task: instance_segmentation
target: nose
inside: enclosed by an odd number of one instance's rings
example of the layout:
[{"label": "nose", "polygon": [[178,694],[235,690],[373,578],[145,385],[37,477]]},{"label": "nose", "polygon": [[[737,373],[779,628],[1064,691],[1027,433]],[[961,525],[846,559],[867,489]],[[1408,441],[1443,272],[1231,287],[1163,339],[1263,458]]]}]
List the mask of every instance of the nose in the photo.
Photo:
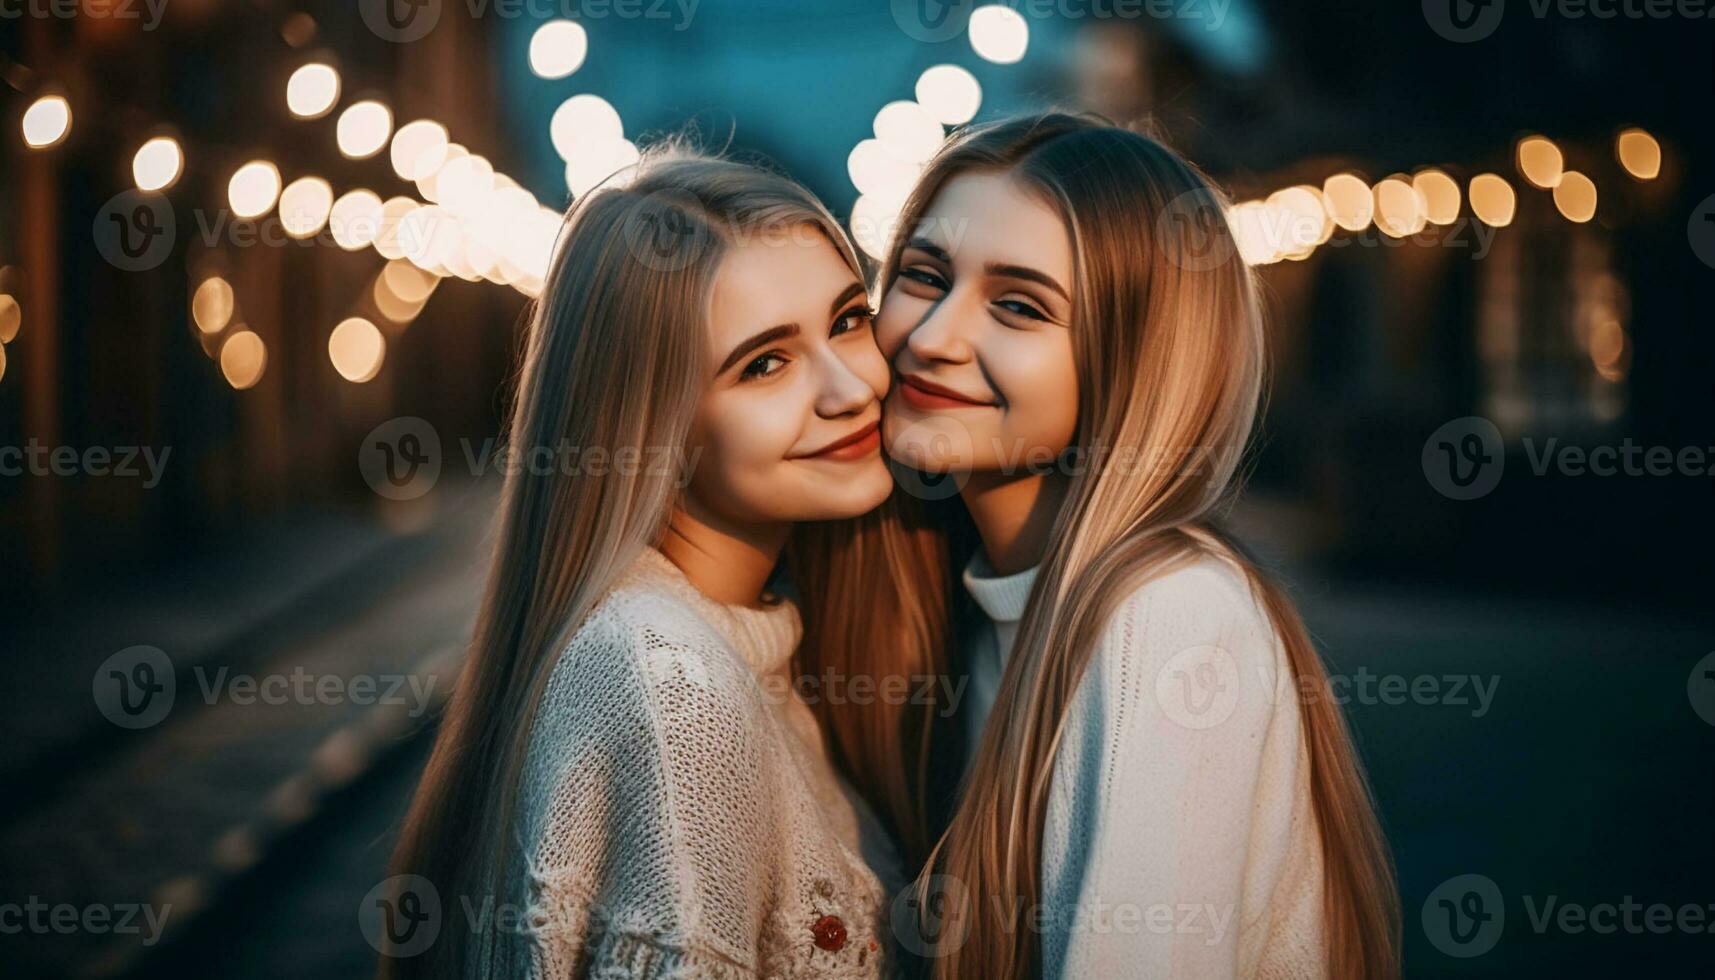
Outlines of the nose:
[{"label": "nose", "polygon": [[905,346],[917,358],[926,363],[940,362],[965,363],[973,359],[973,349],[963,326],[967,318],[954,294],[949,294],[935,304],[909,334]]},{"label": "nose", "polygon": [[818,415],[825,418],[834,418],[861,413],[877,398],[877,394],[868,382],[861,377],[835,352],[827,350],[818,359],[818,386],[815,396],[814,407]]}]

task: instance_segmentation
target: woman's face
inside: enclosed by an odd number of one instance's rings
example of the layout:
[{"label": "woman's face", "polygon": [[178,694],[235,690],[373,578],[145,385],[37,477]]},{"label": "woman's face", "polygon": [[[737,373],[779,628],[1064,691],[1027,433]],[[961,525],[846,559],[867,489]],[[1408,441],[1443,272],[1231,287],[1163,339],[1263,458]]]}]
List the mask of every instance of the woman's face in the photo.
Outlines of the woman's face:
[{"label": "woman's face", "polygon": [[865,288],[818,227],[802,226],[744,237],[727,251],[713,286],[709,356],[717,371],[700,403],[691,438],[694,467],[688,502],[701,519],[748,526],[855,517],[877,507],[891,491],[891,477],[880,452],[880,409],[890,376],[874,337],[871,310]]},{"label": "woman's face", "polygon": [[884,422],[884,440],[890,456],[925,472],[1024,474],[1031,467],[1048,467],[1074,436],[1077,414],[1077,382],[1070,336],[1073,261],[1068,232],[1057,212],[1005,174],[965,174],[950,180],[930,203],[901,256],[898,273],[884,297],[876,326],[877,338],[896,375]]}]

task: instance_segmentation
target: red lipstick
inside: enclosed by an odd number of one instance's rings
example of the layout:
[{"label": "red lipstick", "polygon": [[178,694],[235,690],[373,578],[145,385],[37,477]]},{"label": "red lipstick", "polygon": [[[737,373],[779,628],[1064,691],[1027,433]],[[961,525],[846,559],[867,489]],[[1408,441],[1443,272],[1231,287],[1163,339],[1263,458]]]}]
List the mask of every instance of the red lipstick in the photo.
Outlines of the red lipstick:
[{"label": "red lipstick", "polygon": [[850,461],[864,458],[878,450],[880,444],[879,421],[873,421],[858,430],[827,445],[818,450],[805,454],[798,458]]},{"label": "red lipstick", "polygon": [[975,399],[953,389],[937,384],[915,375],[900,374],[899,392],[908,404],[921,411],[933,411],[979,407],[983,408],[995,406],[992,401]]}]

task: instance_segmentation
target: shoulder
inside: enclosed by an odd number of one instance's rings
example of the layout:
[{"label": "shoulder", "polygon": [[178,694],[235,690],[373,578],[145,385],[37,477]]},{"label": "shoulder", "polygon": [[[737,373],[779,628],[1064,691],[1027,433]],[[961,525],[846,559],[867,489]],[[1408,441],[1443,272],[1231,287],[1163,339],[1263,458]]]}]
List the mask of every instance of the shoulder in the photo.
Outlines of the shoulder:
[{"label": "shoulder", "polygon": [[1245,569],[1232,560],[1206,554],[1136,585],[1120,600],[1109,618],[1091,667],[1109,695],[1150,715],[1161,714],[1184,730],[1203,731],[1234,715],[1250,718],[1247,727],[1266,726],[1281,702],[1282,685],[1290,682],[1291,674],[1285,648]]},{"label": "shoulder", "polygon": [[1108,623],[1110,631],[1118,630],[1123,638],[1156,646],[1201,641],[1241,648],[1245,653],[1267,655],[1271,660],[1278,642],[1271,618],[1253,589],[1251,578],[1235,560],[1211,554],[1204,554],[1133,587],[1119,602]]},{"label": "shoulder", "polygon": [[592,611],[562,651],[554,672],[587,675],[594,673],[626,677],[639,694],[654,694],[691,682],[715,697],[741,699],[755,688],[749,668],[721,632],[686,601],[672,593],[628,586],[611,593]]},{"label": "shoulder", "polygon": [[[764,706],[763,693],[749,667],[713,625],[706,622],[689,604],[670,594],[642,589],[620,589],[603,599],[560,650],[539,702],[536,740],[564,741],[570,735],[597,742],[650,741],[662,755],[680,755],[705,749],[730,752],[741,737],[724,719],[748,726]],[[681,739],[678,734],[696,732],[697,738]]]}]

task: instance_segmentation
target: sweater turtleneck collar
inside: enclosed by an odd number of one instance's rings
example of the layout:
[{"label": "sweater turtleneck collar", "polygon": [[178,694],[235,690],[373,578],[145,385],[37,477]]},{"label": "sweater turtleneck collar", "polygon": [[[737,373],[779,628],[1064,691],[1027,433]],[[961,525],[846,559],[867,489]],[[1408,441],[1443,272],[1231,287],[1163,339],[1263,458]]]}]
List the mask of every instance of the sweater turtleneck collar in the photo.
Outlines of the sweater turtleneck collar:
[{"label": "sweater turtleneck collar", "polygon": [[646,546],[631,570],[631,576],[648,581],[687,601],[717,628],[758,676],[768,674],[784,668],[801,640],[803,628],[798,609],[789,599],[781,598],[765,606],[720,603],[699,590],[671,560],[657,548]]},{"label": "sweater turtleneck collar", "polygon": [[993,568],[982,549],[978,547],[963,572],[963,583],[977,604],[990,619],[996,623],[1015,624],[1022,618],[1039,566],[1034,566],[1011,575],[999,575]]}]

